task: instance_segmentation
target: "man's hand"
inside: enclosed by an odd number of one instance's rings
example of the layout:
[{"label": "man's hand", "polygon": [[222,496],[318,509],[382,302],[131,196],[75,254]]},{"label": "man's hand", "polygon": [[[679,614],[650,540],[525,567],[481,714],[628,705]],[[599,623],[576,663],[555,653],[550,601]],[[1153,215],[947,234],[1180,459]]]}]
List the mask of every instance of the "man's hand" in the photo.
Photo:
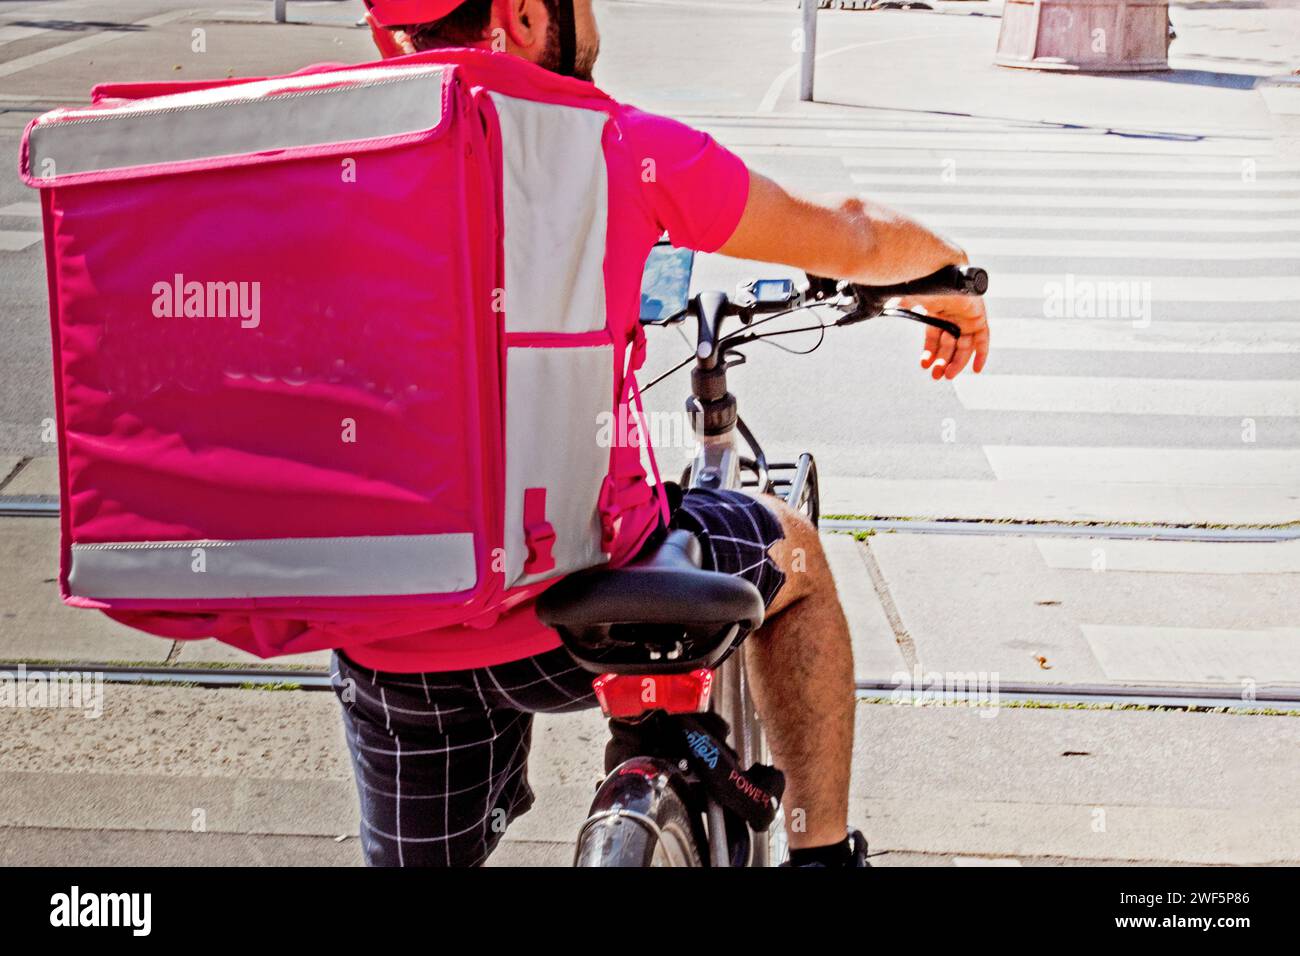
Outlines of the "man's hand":
[{"label": "man's hand", "polygon": [[924,347],[921,358],[921,368],[930,369],[932,380],[952,379],[962,372],[973,354],[973,369],[975,373],[981,372],[986,362],[989,348],[989,331],[984,303],[981,297],[963,296],[922,296],[900,300],[899,307],[920,311],[955,323],[963,331],[960,339],[954,341],[952,335],[927,325]]}]

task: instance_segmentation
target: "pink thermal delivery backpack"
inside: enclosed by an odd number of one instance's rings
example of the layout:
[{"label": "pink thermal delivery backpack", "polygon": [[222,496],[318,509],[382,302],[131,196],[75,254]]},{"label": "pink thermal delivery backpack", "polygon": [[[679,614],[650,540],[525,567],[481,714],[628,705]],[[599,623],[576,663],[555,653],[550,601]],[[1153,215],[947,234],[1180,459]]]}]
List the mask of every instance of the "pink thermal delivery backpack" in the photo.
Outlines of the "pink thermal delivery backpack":
[{"label": "pink thermal delivery backpack", "polygon": [[266,79],[96,87],[90,107],[54,110],[31,122],[23,139],[20,173],[41,192],[54,353],[62,511],[61,594],[68,605],[98,609],[131,626],[171,638],[215,637],[265,657],[395,637],[457,624],[484,626],[561,575],[606,561],[619,508],[610,449],[596,440],[600,417],[628,403],[633,384],[626,333],[607,317],[602,268],[606,250],[607,174],[602,137],[613,103],[592,87],[486,53],[455,51]]}]

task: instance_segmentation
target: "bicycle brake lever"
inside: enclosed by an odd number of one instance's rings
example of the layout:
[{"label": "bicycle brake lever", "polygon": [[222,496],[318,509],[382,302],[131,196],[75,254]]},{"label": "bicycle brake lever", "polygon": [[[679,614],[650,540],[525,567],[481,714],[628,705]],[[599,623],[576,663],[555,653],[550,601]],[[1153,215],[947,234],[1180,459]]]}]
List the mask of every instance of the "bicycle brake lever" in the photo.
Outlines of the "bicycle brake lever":
[{"label": "bicycle brake lever", "polygon": [[960,327],[954,323],[947,320],[906,309],[897,308],[888,310],[889,316],[905,318],[936,328],[951,335],[955,339],[960,339],[962,332]]},{"label": "bicycle brake lever", "polygon": [[856,307],[842,318],[833,323],[836,326],[846,326],[879,317],[884,311],[882,304],[868,301],[867,302],[859,301]]},{"label": "bicycle brake lever", "polygon": [[805,293],[805,302],[810,305],[823,303],[838,294],[839,281],[835,279],[819,276],[807,272],[808,287]]}]

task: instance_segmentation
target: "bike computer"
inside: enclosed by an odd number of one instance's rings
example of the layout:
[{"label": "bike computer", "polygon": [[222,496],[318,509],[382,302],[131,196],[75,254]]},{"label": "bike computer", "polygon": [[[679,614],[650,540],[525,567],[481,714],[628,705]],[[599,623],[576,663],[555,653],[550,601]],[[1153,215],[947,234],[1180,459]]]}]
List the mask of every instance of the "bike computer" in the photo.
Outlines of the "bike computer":
[{"label": "bike computer", "polygon": [[751,290],[757,302],[765,304],[785,303],[790,302],[795,298],[796,291],[793,281],[789,279],[764,279],[753,282]]},{"label": "bike computer", "polygon": [[758,279],[742,284],[739,288],[742,293],[752,298],[754,303],[761,306],[786,305],[793,304],[798,298],[798,292],[793,281],[787,278],[777,279]]},{"label": "bike computer", "polygon": [[688,306],[694,255],[692,250],[673,247],[668,241],[660,241],[652,248],[644,267],[640,297],[640,322],[647,324],[666,324],[683,319]]}]

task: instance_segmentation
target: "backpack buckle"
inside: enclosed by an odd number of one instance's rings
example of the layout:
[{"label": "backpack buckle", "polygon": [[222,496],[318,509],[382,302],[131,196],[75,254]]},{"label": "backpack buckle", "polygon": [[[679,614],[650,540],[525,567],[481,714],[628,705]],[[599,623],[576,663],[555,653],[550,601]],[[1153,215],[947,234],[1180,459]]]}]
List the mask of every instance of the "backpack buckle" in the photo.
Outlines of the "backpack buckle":
[{"label": "backpack buckle", "polygon": [[524,539],[528,552],[523,571],[528,574],[544,573],[556,567],[552,551],[556,536],[553,526],[545,518],[546,488],[525,488],[523,513],[524,531]]},{"label": "backpack buckle", "polygon": [[615,509],[615,483],[612,476],[607,475],[602,484],[598,501],[598,510],[601,528],[601,548],[604,553],[610,553],[618,532],[617,513]]}]

